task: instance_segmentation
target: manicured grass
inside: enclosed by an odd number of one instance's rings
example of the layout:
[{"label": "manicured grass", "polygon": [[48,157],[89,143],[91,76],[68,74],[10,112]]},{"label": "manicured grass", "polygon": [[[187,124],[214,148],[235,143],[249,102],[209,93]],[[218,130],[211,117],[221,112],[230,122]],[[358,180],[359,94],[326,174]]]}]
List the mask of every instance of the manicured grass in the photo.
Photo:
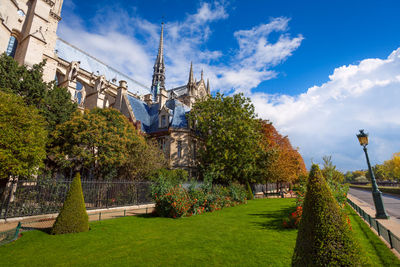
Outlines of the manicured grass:
[{"label": "manicured grass", "polygon": [[347,205],[346,209],[350,218],[353,231],[359,241],[364,253],[364,256],[369,258],[373,266],[400,266],[400,261],[390,250],[383,242],[370,228],[359,216],[351,207]]},{"label": "manicured grass", "polygon": [[188,218],[174,219],[151,217],[128,217],[91,223],[91,231],[83,233],[54,236],[38,231],[26,232],[22,238],[13,243],[0,247],[1,266],[40,266],[67,265],[81,266],[94,265],[110,265],[183,266],[213,266],[217,265],[226,266],[232,265],[251,266],[289,266],[295,243],[297,231],[282,229],[282,217],[287,214],[287,209],[294,205],[294,199],[264,199],[249,201],[248,204]]},{"label": "manicured grass", "polygon": [[[294,203],[294,199],[261,199],[249,201],[248,204],[188,218],[174,219],[141,216],[133,217],[126,217],[90,223],[91,231],[83,233],[53,236],[40,231],[25,232],[21,238],[15,242],[0,247],[0,266],[103,266],[107,265],[124,266],[209,266],[290,266],[292,256],[297,234],[297,230],[282,229],[282,218],[287,215]],[[365,256],[370,258],[374,266],[400,266],[400,263],[386,246],[372,233],[367,225],[352,211],[348,210],[354,231],[365,252]]]}]

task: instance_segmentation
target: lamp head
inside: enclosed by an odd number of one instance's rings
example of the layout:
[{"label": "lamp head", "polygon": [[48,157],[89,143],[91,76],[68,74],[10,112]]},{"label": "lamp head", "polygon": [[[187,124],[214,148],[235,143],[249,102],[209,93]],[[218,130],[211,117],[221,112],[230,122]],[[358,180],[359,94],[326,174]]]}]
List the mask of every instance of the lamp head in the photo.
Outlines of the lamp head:
[{"label": "lamp head", "polygon": [[358,139],[361,146],[366,147],[368,144],[368,133],[365,133],[363,129],[361,129],[359,134],[356,135]]}]

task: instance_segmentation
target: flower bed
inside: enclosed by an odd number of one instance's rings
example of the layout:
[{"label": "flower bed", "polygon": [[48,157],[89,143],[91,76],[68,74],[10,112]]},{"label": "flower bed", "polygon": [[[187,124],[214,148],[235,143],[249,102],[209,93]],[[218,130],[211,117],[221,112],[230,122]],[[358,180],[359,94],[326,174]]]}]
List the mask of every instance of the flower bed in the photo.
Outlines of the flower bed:
[{"label": "flower bed", "polygon": [[207,212],[212,212],[223,208],[237,205],[246,202],[246,192],[243,186],[234,183],[226,187],[218,185],[210,186],[205,185],[196,188],[196,185],[190,186],[187,190],[180,185],[174,185],[166,181],[161,180],[152,187],[152,196],[156,204],[155,208],[157,215],[164,217],[177,218],[195,215]]}]

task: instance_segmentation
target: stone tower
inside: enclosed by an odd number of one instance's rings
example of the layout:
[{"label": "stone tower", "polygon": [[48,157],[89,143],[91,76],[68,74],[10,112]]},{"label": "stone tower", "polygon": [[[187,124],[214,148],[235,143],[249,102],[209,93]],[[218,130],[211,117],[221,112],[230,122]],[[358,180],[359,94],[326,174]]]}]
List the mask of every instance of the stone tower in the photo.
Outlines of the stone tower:
[{"label": "stone tower", "polygon": [[159,45],[157,57],[153,68],[152,84],[151,89],[153,97],[153,101],[157,101],[157,94],[158,94],[160,90],[165,90],[165,69],[163,51],[163,29],[164,23],[162,23],[161,28],[160,40]]},{"label": "stone tower", "polygon": [[28,0],[24,1],[2,0],[0,3],[0,51],[4,51],[15,58],[19,63],[30,67],[40,62],[44,59],[48,60],[44,69],[43,78],[47,82],[54,80],[57,64],[57,57],[54,51],[57,37],[56,32],[58,23],[61,19],[61,11],[63,0]]}]

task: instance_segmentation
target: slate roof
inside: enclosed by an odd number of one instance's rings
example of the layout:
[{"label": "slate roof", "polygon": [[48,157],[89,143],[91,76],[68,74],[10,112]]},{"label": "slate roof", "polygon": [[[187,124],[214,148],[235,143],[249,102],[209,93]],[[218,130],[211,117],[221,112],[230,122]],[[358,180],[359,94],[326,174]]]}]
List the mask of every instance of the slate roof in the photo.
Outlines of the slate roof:
[{"label": "slate roof", "polygon": [[[159,122],[159,104],[157,103],[149,106],[143,101],[132,96],[128,95],[129,103],[131,105],[134,115],[137,120],[141,121],[141,130],[147,133],[154,133],[159,131],[166,130],[158,128]],[[165,107],[168,108],[170,115],[170,127],[177,128],[188,128],[188,123],[186,118],[186,114],[190,111],[190,108],[182,103],[178,100],[174,99],[171,99],[166,101]]]},{"label": "slate roof", "polygon": [[[169,97],[171,97],[173,91],[175,93],[177,97],[179,97],[188,93],[188,90],[187,85],[183,85],[185,86],[182,86],[174,88],[167,90],[168,96]],[[196,81],[196,86],[199,86],[201,82],[201,80],[197,82]]]},{"label": "slate roof", "polygon": [[[76,47],[63,40],[59,38],[57,38],[55,50],[58,57],[68,62],[76,61],[80,61],[80,68],[85,70],[96,75],[104,75],[107,80],[118,86],[119,80],[123,80],[127,81],[128,87],[130,91],[135,93],[139,92],[140,95],[145,95],[150,93],[150,89],[144,85],[132,79],[126,75],[111,67]],[[112,82],[115,77],[116,81]]]},{"label": "slate roof", "polygon": [[186,85],[182,86],[174,88],[167,90],[168,96],[170,98],[172,94],[173,91],[177,97],[179,97],[183,95],[187,94],[187,92],[188,90]]}]

